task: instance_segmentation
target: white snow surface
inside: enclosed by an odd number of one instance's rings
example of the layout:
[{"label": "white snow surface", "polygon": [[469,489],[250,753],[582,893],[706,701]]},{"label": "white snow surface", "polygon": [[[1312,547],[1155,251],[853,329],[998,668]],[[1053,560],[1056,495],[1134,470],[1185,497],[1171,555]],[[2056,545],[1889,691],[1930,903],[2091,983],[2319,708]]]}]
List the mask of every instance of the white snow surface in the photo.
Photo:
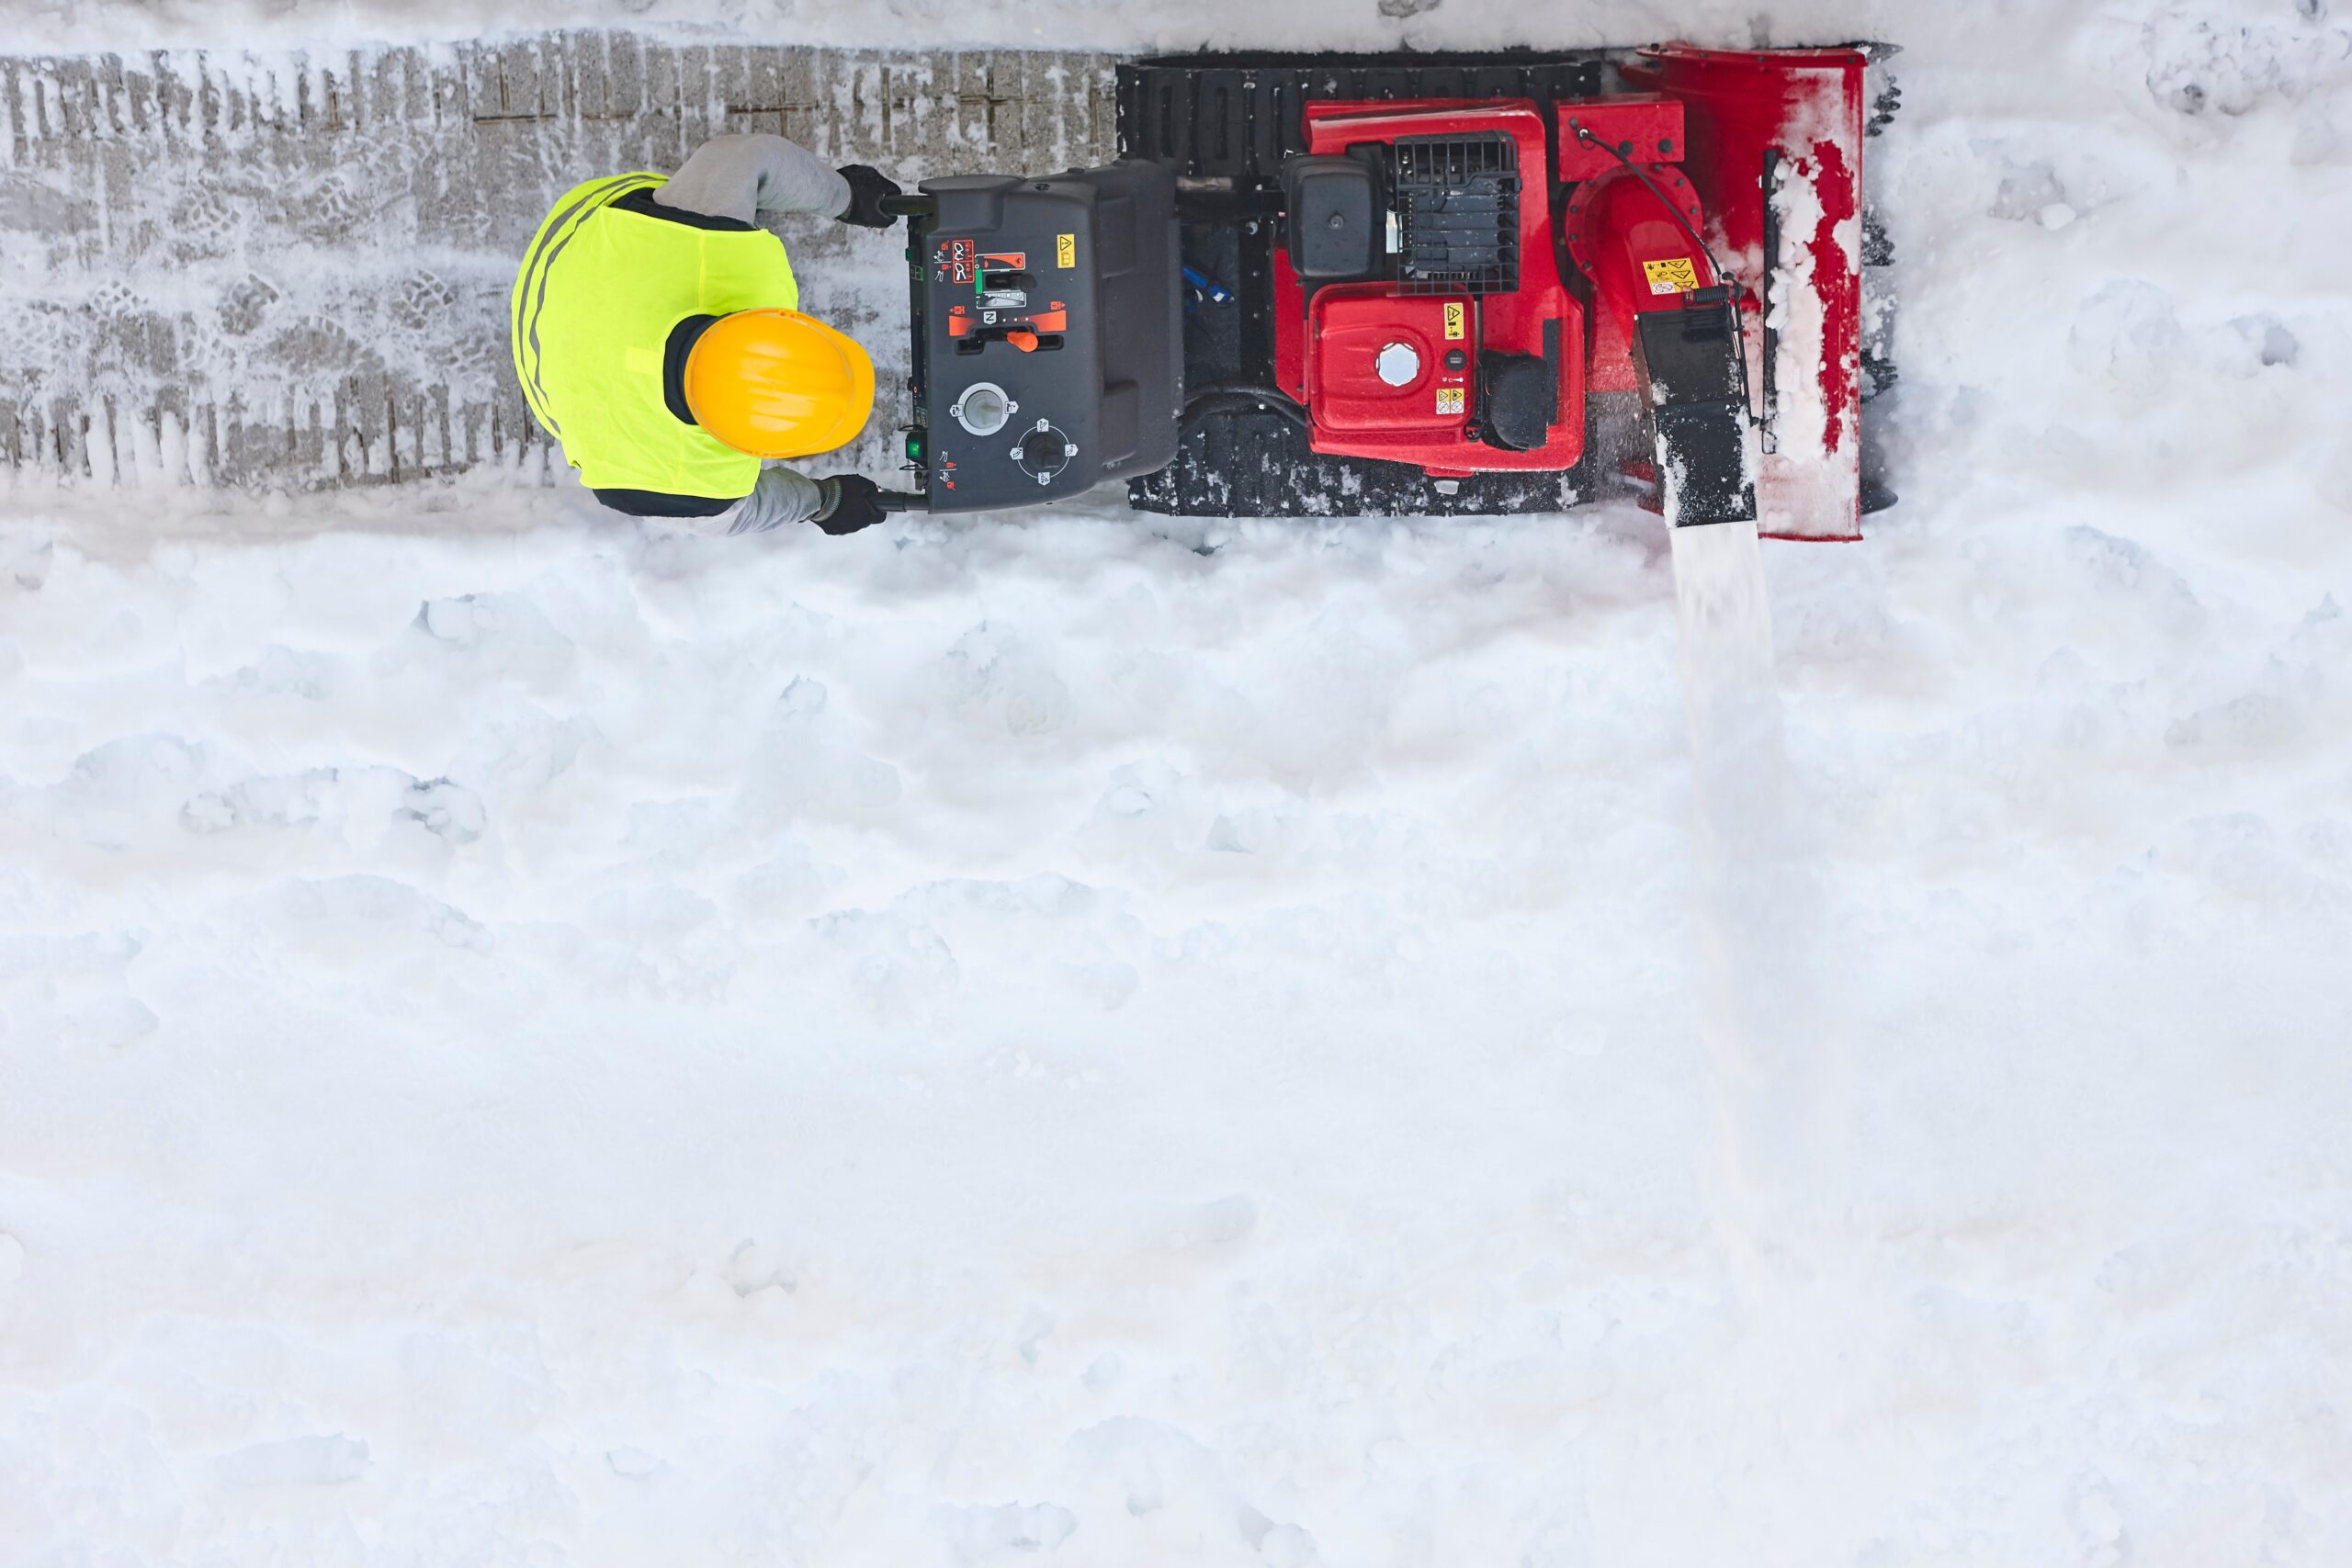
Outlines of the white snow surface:
[{"label": "white snow surface", "polygon": [[[935,27],[977,41],[1445,43],[1888,39],[1903,43],[1904,118],[1871,147],[1903,268],[1895,509],[1853,547],[1678,539],[1631,509],[1486,522],[1170,525],[1118,507],[706,544],[496,477],[320,500],[15,490],[0,506],[0,1564],[923,1563],[2164,1565],[2352,1562],[2352,23],[2341,4],[1588,5],[1539,37],[1539,8],[1494,3],[1100,8],[743,3],[719,22],[867,45]],[[679,19],[683,5],[17,5],[35,46],[439,36],[478,26]]]}]

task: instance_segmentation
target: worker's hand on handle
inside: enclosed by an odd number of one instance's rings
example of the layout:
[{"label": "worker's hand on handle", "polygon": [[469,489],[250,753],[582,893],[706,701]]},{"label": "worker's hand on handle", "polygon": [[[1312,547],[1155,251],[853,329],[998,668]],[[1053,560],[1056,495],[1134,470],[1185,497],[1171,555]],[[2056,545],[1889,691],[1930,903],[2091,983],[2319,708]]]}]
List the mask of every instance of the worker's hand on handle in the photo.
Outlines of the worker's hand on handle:
[{"label": "worker's hand on handle", "polygon": [[826,499],[823,506],[810,520],[823,532],[832,536],[851,534],[881,522],[888,513],[877,497],[878,487],[871,480],[855,473],[827,477],[819,482]]},{"label": "worker's hand on handle", "polygon": [[902,195],[899,185],[867,164],[853,164],[840,168],[838,172],[850,186],[851,195],[848,206],[837,216],[839,220],[858,226],[879,229],[890,227],[897,219],[883,209],[884,198]]}]

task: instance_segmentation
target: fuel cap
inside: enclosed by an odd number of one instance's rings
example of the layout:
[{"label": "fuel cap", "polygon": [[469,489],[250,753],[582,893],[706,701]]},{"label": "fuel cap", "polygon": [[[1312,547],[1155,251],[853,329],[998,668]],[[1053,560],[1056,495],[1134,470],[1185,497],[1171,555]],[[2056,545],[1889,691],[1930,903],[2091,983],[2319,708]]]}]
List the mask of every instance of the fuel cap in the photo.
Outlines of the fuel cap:
[{"label": "fuel cap", "polygon": [[978,382],[967,389],[949,411],[965,431],[976,435],[989,435],[1003,428],[1018,407],[999,385],[989,382]]},{"label": "fuel cap", "polygon": [[1375,362],[1376,374],[1385,384],[1397,388],[1408,386],[1419,378],[1421,368],[1420,355],[1409,344],[1391,341],[1378,351]]}]

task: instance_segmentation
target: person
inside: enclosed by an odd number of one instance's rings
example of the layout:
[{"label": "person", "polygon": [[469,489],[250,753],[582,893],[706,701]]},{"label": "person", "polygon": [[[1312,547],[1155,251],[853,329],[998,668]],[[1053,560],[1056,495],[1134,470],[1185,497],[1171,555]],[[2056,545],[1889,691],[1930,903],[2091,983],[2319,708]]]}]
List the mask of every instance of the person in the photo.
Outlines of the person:
[{"label": "person", "polygon": [[514,367],[533,414],[603,505],[714,536],[758,533],[806,521],[834,536],[865,528],[884,516],[874,482],[852,472],[811,479],[781,461],[816,457],[853,441],[872,412],[875,371],[865,352],[848,336],[798,310],[798,290],[782,240],[757,225],[760,214],[807,213],[876,229],[895,221],[883,206],[900,187],[865,164],[834,169],[781,135],[728,134],[707,141],[670,177],[641,172],[587,181],[563,195],[542,223],[518,273],[509,305]]}]

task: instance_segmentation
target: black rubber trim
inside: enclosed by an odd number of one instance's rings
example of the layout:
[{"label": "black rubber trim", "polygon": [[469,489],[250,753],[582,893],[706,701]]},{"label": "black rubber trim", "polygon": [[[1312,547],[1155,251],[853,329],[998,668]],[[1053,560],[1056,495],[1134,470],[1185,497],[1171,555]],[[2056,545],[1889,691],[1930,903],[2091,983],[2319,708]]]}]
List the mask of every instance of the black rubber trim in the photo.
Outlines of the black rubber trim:
[{"label": "black rubber trim", "polygon": [[714,516],[723,513],[741,499],[695,497],[624,489],[597,489],[592,492],[603,506],[634,516],[663,518],[687,518]]},{"label": "black rubber trim", "polygon": [[685,369],[692,349],[706,331],[722,318],[715,314],[699,314],[684,318],[673,329],[665,344],[662,378],[664,404],[673,416],[684,424],[699,426],[685,395]]},{"label": "black rubber trim", "polygon": [[670,206],[655,200],[651,188],[639,188],[608,204],[614,209],[626,210],[705,231],[736,232],[759,232],[757,225],[736,219],[699,212]]},{"label": "black rubber trim", "polygon": [[1546,423],[1548,428],[1556,427],[1560,421],[1560,404],[1562,393],[1561,322],[1557,316],[1545,320],[1543,331],[1543,359],[1548,372],[1554,394],[1551,414]]}]

